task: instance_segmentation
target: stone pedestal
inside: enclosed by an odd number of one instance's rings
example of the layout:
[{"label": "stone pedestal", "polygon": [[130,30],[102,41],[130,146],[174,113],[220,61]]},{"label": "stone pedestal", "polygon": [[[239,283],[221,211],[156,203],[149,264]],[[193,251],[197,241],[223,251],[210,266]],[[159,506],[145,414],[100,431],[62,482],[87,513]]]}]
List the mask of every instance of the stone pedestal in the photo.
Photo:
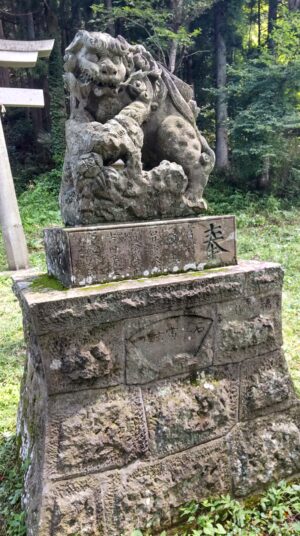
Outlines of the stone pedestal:
[{"label": "stone pedestal", "polygon": [[275,263],[243,262],[236,266],[196,273],[172,275],[59,291],[47,289],[45,278],[15,280],[15,290],[23,310],[28,353],[19,418],[23,456],[30,460],[25,485],[25,500],[28,512],[28,536],[65,536],[69,535],[130,536],[132,530],[152,523],[154,534],[178,523],[178,507],[185,502],[223,493],[240,497],[256,492],[273,481],[300,473],[300,410],[281,348],[281,302],[282,270]]},{"label": "stone pedestal", "polygon": [[162,274],[184,272],[219,266],[236,265],[236,241],[235,220],[234,216],[219,216],[217,217],[189,218],[183,219],[121,224],[103,225],[91,227],[57,228],[46,229],[44,235],[48,273],[57,278],[66,287],[75,287],[132,278],[145,277]]}]

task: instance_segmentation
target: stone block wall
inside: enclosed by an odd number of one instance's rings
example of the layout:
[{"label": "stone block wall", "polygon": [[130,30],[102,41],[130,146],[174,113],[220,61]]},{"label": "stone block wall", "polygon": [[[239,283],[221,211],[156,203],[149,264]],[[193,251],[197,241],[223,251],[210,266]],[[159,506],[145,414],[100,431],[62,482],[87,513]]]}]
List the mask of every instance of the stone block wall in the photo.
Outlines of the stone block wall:
[{"label": "stone block wall", "polygon": [[256,492],[273,481],[300,472],[300,409],[282,351],[281,316],[282,271],[278,265],[255,262],[244,262],[234,266],[205,272],[175,275],[62,291],[40,289],[31,280],[15,282],[15,289],[23,309],[28,354],[19,419],[23,456],[29,456],[31,461],[26,478],[25,495],[28,512],[28,536],[51,536],[84,535],[107,536],[129,536],[134,528],[142,528],[151,523],[155,534],[178,523],[178,507],[188,501],[225,493],[240,497]]}]

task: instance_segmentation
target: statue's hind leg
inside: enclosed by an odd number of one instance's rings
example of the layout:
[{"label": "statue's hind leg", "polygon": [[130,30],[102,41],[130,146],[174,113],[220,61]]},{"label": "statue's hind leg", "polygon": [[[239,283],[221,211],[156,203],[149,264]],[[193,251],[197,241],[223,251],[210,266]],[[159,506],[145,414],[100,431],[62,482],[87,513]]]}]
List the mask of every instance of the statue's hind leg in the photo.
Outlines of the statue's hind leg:
[{"label": "statue's hind leg", "polygon": [[184,168],[189,180],[188,186],[183,196],[184,201],[190,208],[197,208],[197,207],[206,209],[207,207],[206,201],[203,198],[203,192],[215,163],[215,155],[208,145],[204,137],[200,135],[202,151],[198,162],[189,169]]},{"label": "statue's hind leg", "polygon": [[209,147],[204,137],[200,135],[196,128],[181,116],[171,115],[166,118],[162,123],[159,130],[158,137],[159,150],[162,157],[172,162],[176,162],[182,166],[188,178],[188,185],[183,197],[184,201],[189,207],[197,209],[206,208],[206,204],[203,198],[203,191],[214,164],[214,153]]}]

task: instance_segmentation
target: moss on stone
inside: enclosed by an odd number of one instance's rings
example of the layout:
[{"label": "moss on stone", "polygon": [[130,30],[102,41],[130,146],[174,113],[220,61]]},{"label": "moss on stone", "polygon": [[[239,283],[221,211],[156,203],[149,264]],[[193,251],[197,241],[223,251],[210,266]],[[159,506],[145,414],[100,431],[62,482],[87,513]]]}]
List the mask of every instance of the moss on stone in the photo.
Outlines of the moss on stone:
[{"label": "moss on stone", "polygon": [[256,508],[259,504],[263,496],[263,494],[262,492],[250,496],[246,498],[243,500],[243,504],[246,509],[252,509]]},{"label": "moss on stone", "polygon": [[44,291],[50,290],[63,291],[68,290],[62,284],[59,280],[54,277],[47,274],[43,274],[39,276],[38,276],[34,279],[30,285],[30,289],[40,291],[46,290]]},{"label": "moss on stone", "polygon": [[128,281],[130,280],[121,279],[123,280],[119,280],[111,282],[103,283],[95,285],[89,285],[81,287],[73,287],[73,289],[84,291],[97,290],[101,290],[118,286],[123,283]]}]

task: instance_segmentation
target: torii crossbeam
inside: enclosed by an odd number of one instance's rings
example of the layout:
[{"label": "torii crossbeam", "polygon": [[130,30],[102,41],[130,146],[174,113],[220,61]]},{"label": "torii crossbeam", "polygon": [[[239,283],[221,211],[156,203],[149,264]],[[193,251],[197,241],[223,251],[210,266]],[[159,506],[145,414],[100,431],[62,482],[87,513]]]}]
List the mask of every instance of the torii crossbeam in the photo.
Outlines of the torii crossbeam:
[{"label": "torii crossbeam", "polygon": [[[14,270],[28,268],[28,252],[24,232],[21,221],[8,154],[1,119],[1,112],[0,115],[0,224],[2,228],[3,237],[8,263],[9,269]],[[49,57],[54,44],[54,40],[38,41],[20,41],[0,40],[0,66],[12,68],[31,67],[35,65],[38,57]],[[0,112],[4,111],[5,107],[44,107],[43,90],[12,88],[0,88]]]}]

